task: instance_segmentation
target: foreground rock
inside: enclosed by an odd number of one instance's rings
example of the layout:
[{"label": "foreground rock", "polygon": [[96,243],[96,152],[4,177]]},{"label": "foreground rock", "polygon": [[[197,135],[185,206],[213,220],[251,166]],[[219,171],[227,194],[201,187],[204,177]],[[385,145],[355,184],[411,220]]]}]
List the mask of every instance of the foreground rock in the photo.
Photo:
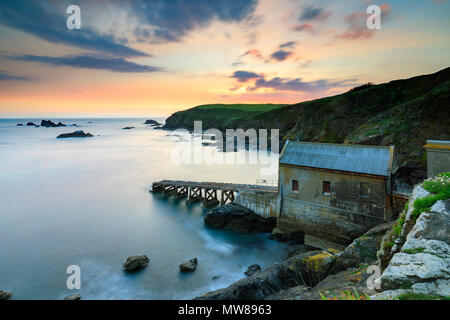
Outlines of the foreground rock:
[{"label": "foreground rock", "polygon": [[61,127],[66,126],[66,125],[60,122],[59,122],[56,124],[50,120],[42,120],[40,126],[45,127]]},{"label": "foreground rock", "polygon": [[205,224],[211,227],[234,231],[240,233],[263,232],[271,232],[276,226],[276,217],[263,218],[249,209],[240,205],[233,203],[228,203],[209,212],[204,218]]},{"label": "foreground rock", "polygon": [[89,133],[84,133],[84,131],[80,130],[70,133],[61,134],[56,137],[59,138],[78,138],[93,137],[93,135]]},{"label": "foreground rock", "polygon": [[381,287],[384,292],[376,297],[379,298],[394,298],[404,294],[412,293],[426,295],[432,297],[450,297],[450,200],[442,201],[442,200],[435,203],[431,208],[430,212],[424,212],[420,215],[415,224],[407,235],[406,240],[401,248],[400,252],[395,253],[381,276],[380,281]]},{"label": "foreground rock", "polygon": [[144,124],[154,126],[159,126],[162,124],[152,119],[149,120],[146,120],[144,123]]},{"label": "foreground rock", "polygon": [[64,300],[81,300],[81,295],[79,294],[72,294],[74,295],[70,295],[64,298]]},{"label": "foreground rock", "polygon": [[149,261],[149,260],[148,256],[144,255],[135,255],[137,256],[132,256],[127,258],[127,259],[123,265],[123,268],[127,271],[136,271],[140,269],[144,268],[148,265]]},{"label": "foreground rock", "polygon": [[210,292],[196,298],[200,300],[262,300],[283,290],[287,290],[300,284],[306,287],[313,287],[328,275],[336,258],[333,253],[325,251],[310,251],[312,252],[303,253],[259,271],[230,285],[229,287]]},{"label": "foreground rock", "polygon": [[196,259],[198,258],[194,258],[180,264],[179,267],[179,268],[181,272],[192,272],[196,269],[198,260]]},{"label": "foreground rock", "polygon": [[257,272],[257,271],[261,270],[261,268],[258,264],[254,264],[250,266],[249,266],[247,270],[244,274],[248,276],[250,276]]},{"label": "foreground rock", "polygon": [[0,290],[0,300],[6,300],[10,299],[10,298],[12,295],[12,293]]}]

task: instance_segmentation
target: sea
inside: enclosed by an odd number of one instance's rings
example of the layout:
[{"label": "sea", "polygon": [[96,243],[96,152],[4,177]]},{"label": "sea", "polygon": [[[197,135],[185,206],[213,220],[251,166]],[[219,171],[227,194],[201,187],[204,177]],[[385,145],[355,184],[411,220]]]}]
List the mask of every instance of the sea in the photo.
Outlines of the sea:
[{"label": "sea", "polygon": [[[160,130],[144,124],[145,118],[115,118],[49,119],[56,123],[60,121],[69,126],[53,128],[26,126],[27,121],[40,124],[40,119],[0,119],[0,290],[13,292],[12,299],[62,299],[68,295],[79,294],[85,299],[191,299],[206,292],[225,287],[244,277],[244,273],[251,264],[258,264],[264,268],[283,259],[287,254],[287,245],[269,239],[267,234],[239,234],[229,231],[212,229],[205,226],[203,218],[210,209],[203,208],[201,203],[186,205],[185,199],[177,200],[172,197],[149,192],[152,182],[165,179],[253,184],[277,180],[277,172],[262,173],[262,163],[222,163],[179,161],[180,144],[192,139],[191,133]],[[133,273],[124,273],[122,265],[128,256],[146,254],[150,259],[149,265],[143,270]],[[72,275],[69,266],[79,266],[81,289],[69,289],[68,278]],[[180,273],[179,264],[194,257],[198,257],[198,268],[192,273]],[[76,130],[92,133],[93,137],[61,139],[55,138],[60,134]],[[221,152],[213,145],[201,144],[201,149],[191,149],[191,153],[206,152],[215,155]],[[262,151],[238,149],[234,154],[248,157]],[[165,118],[152,118],[163,123]],[[123,127],[135,127],[127,131]]]}]

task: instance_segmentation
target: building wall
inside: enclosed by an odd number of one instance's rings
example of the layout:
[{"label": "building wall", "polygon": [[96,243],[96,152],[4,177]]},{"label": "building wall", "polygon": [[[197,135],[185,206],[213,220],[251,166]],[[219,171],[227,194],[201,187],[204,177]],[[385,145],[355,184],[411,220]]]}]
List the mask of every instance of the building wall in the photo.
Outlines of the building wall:
[{"label": "building wall", "polygon": [[440,173],[445,172],[450,172],[450,150],[439,149],[435,149],[427,148],[427,177],[433,177]]},{"label": "building wall", "polygon": [[246,191],[241,191],[235,198],[234,203],[241,205],[250,209],[265,218],[270,217],[277,217],[279,212],[279,199],[277,193],[258,193]]},{"label": "building wall", "polygon": [[[284,231],[302,230],[309,234],[345,244],[374,226],[385,221],[386,195],[386,182],[383,178],[348,174],[330,171],[280,165],[279,178],[279,188],[283,198],[281,211],[278,221],[278,227]],[[361,197],[360,192],[360,182],[368,183],[370,190],[367,197]],[[330,195],[323,195],[323,181],[330,181]],[[292,179],[299,180],[299,192],[292,192]]]}]

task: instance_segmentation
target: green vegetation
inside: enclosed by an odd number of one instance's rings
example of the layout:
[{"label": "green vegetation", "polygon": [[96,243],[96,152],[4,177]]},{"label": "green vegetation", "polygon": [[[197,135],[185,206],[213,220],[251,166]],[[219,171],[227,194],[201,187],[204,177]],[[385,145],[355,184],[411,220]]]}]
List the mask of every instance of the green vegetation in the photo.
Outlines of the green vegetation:
[{"label": "green vegetation", "polygon": [[420,247],[412,249],[404,249],[403,252],[405,253],[412,254],[423,253],[425,249],[426,248]]},{"label": "green vegetation", "polygon": [[370,300],[370,297],[366,294],[362,293],[358,293],[358,291],[354,288],[352,293],[349,289],[348,291],[347,289],[337,293],[338,294],[333,294],[329,297],[328,297],[321,293],[320,294],[322,300]]},{"label": "green vegetation", "polygon": [[414,209],[412,213],[413,222],[414,220],[415,222],[422,212],[429,211],[436,202],[440,200],[445,200],[450,198],[450,173],[449,172],[445,173],[442,173],[437,176],[433,178],[429,178],[422,183],[422,187],[426,190],[432,194],[427,197],[414,200]]},{"label": "green vegetation", "polygon": [[242,111],[253,112],[264,112],[269,111],[281,108],[287,105],[279,104],[209,104],[207,105],[203,105],[196,107],[199,110],[215,110],[215,111],[224,109],[230,109]]},{"label": "green vegetation", "polygon": [[398,300],[450,300],[450,297],[446,296],[442,297],[433,295],[430,295],[418,293],[409,292],[411,293],[406,293],[402,294],[397,297]]}]

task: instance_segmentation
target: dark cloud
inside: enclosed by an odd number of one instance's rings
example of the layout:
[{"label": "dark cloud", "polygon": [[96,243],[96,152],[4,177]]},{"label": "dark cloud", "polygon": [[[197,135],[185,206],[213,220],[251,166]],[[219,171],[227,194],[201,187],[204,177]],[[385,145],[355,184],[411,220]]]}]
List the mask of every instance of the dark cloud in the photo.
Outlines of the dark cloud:
[{"label": "dark cloud", "polygon": [[237,79],[239,83],[240,82],[245,82],[249,80],[254,79],[261,78],[262,76],[258,74],[253,72],[243,71],[235,71],[231,77]]},{"label": "dark cloud", "polygon": [[16,76],[5,73],[0,71],[0,81],[7,81],[11,80],[16,81],[26,81],[30,79],[25,77],[20,76]]},{"label": "dark cloud", "polygon": [[152,72],[163,71],[163,69],[158,67],[142,65],[130,62],[120,57],[103,56],[93,55],[75,55],[59,57],[28,55],[21,56],[9,57],[16,60],[31,62],[36,62],[53,66],[66,66],[75,68],[98,69],[107,70],[117,72],[139,73],[146,72]]},{"label": "dark cloud", "polygon": [[330,14],[326,12],[324,8],[322,7],[321,7],[308,6],[303,9],[299,18],[300,21],[321,20],[327,19]]},{"label": "dark cloud", "polygon": [[285,60],[292,55],[292,52],[283,50],[279,50],[271,54],[271,59],[278,61],[283,61]]},{"label": "dark cloud", "polygon": [[255,82],[254,86],[249,88],[249,90],[255,90],[261,88],[270,88],[281,91],[308,92],[308,93],[323,92],[336,87],[344,87],[353,86],[357,85],[356,79],[349,79],[340,81],[323,79],[309,82],[305,82],[300,78],[283,78],[277,77],[267,80],[263,77],[259,77]]},{"label": "dark cloud", "polygon": [[279,45],[279,48],[291,48],[296,47],[294,46],[298,43],[295,41],[290,41]]},{"label": "dark cloud", "polygon": [[[149,1],[137,0],[129,3],[140,21],[146,27],[141,27],[136,30],[136,35],[139,39],[144,40],[169,42],[172,41],[178,41],[189,32],[197,28],[206,26],[214,20],[218,20],[228,22],[236,22],[251,17],[258,0],[228,0],[224,1],[212,0],[157,0]],[[143,29],[149,34],[141,34]]]},{"label": "dark cloud", "polygon": [[82,29],[78,30],[69,30],[66,26],[66,21],[65,8],[61,10],[55,11],[50,11],[51,3],[49,2],[28,0],[2,1],[0,3],[0,24],[9,27],[23,31],[41,39],[54,43],[67,45],[125,57],[138,56],[147,56],[147,54],[124,45],[124,39],[118,40],[113,36],[101,34],[89,28],[82,25]]},{"label": "dark cloud", "polygon": [[315,29],[312,24],[308,23],[304,23],[304,24],[297,25],[292,28],[295,31],[306,31],[312,33],[316,32],[315,31]]}]

